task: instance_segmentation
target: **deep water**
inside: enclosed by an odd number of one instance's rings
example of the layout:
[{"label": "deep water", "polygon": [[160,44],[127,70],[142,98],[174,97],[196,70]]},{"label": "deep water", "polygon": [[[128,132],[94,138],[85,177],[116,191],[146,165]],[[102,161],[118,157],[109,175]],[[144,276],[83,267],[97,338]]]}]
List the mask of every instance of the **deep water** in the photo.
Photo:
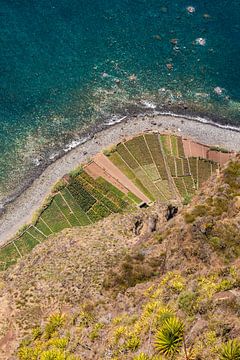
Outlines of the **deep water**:
[{"label": "deep water", "polygon": [[[158,109],[172,109],[204,114],[214,119],[237,126],[240,124],[239,106],[240,94],[239,84],[240,72],[240,0],[222,0],[201,1],[145,0],[0,0],[0,143],[0,205],[3,198],[20,189],[41,167],[48,160],[54,158],[59,151],[74,140],[78,142],[82,132],[91,124],[108,120],[115,115],[120,117],[130,111],[143,111],[147,101],[150,105],[156,104]],[[186,8],[191,5],[195,7],[195,13],[189,13]],[[202,37],[207,43],[203,46],[195,41]]]}]

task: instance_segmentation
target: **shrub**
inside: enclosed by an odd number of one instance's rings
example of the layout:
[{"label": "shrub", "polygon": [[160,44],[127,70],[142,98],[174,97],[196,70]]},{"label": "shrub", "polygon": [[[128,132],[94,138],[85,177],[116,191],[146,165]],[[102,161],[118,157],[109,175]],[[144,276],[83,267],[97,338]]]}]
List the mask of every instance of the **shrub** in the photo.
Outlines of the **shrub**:
[{"label": "shrub", "polygon": [[33,328],[32,332],[32,336],[33,340],[35,340],[41,337],[42,333],[42,331],[40,327],[41,326],[36,326],[38,327]]},{"label": "shrub", "polygon": [[124,344],[124,349],[127,350],[134,351],[139,347],[140,343],[140,339],[137,334],[133,333],[129,334],[128,333],[128,337]]},{"label": "shrub", "polygon": [[197,295],[191,291],[183,291],[179,296],[178,302],[179,306],[180,309],[184,311],[188,314],[190,315],[194,314],[195,309],[196,305],[196,299]]},{"label": "shrub", "polygon": [[168,319],[164,322],[164,323],[160,330],[158,330],[155,336],[155,346],[157,350],[159,353],[171,358],[172,357],[178,353],[179,353],[183,344],[184,329],[184,325],[182,321],[176,317],[172,317]]},{"label": "shrub", "polygon": [[188,205],[191,201],[192,197],[188,194],[186,196],[185,194],[183,201],[183,205]]},{"label": "shrub", "polygon": [[61,350],[57,349],[51,349],[53,350],[49,350],[43,351],[40,357],[40,360],[67,360],[67,356]]},{"label": "shrub", "polygon": [[91,341],[93,341],[98,338],[100,334],[100,330],[102,329],[104,325],[101,323],[96,323],[92,331],[90,332],[89,337]]},{"label": "shrub", "polygon": [[133,360],[149,360],[149,359],[148,355],[144,354],[145,353],[140,353],[140,354],[133,357]]},{"label": "shrub", "polygon": [[184,215],[185,222],[187,223],[191,223],[195,221],[195,217],[192,213],[188,212],[187,211]]},{"label": "shrub", "polygon": [[225,247],[224,243],[219,237],[215,236],[211,236],[210,238],[209,236],[209,240],[210,244],[214,247],[213,248],[217,250],[224,249]]},{"label": "shrub", "polygon": [[50,316],[48,322],[45,327],[45,337],[48,339],[53,335],[56,330],[64,324],[65,318],[61,313],[57,313]]},{"label": "shrub", "polygon": [[18,358],[21,360],[37,360],[38,358],[38,353],[35,349],[26,347],[27,346],[22,346],[24,347],[20,347],[18,351]]},{"label": "shrub", "polygon": [[222,347],[220,355],[220,360],[239,360],[240,358],[240,341],[238,340],[231,340],[224,344],[223,343]]}]

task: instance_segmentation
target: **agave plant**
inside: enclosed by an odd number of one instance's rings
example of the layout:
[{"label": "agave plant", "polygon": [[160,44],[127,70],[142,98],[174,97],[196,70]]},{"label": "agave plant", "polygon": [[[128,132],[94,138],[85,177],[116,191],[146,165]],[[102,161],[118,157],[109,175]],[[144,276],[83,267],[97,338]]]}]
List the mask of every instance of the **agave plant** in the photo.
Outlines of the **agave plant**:
[{"label": "agave plant", "polygon": [[179,353],[182,347],[184,339],[184,325],[182,321],[176,317],[171,317],[167,319],[166,320],[161,328],[157,332],[155,338],[155,346],[157,350],[160,354],[162,354],[167,357],[172,359],[175,355]]},{"label": "agave plant", "polygon": [[236,340],[232,340],[228,341],[225,345],[224,343],[221,350],[220,359],[221,360],[240,360],[240,341],[235,339]]},{"label": "agave plant", "polygon": [[149,359],[148,355],[144,354],[145,353],[141,353],[139,354],[135,356],[134,356],[133,360],[149,360]]}]

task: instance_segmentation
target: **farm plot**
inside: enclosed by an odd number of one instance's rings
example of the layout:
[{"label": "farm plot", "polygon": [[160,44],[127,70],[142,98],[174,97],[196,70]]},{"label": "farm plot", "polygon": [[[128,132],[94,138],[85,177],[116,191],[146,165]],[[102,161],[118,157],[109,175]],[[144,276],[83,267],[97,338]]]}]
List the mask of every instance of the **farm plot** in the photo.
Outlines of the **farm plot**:
[{"label": "farm plot", "polygon": [[184,181],[182,177],[177,177],[173,179],[175,180],[174,181],[177,188],[180,194],[183,198],[187,195],[187,192],[186,187]]},{"label": "farm plot", "polygon": [[160,140],[162,144],[164,153],[167,155],[172,155],[172,149],[171,140],[169,135],[167,135],[163,134],[165,135],[160,135]]},{"label": "farm plot", "polygon": [[141,166],[130,152],[127,147],[127,146],[128,141],[124,146],[121,144],[123,147],[120,148],[120,152],[119,150],[120,144],[118,147],[117,145],[117,150],[122,159],[133,171],[135,175],[147,190],[148,190],[150,199],[155,200],[160,196],[162,195],[159,191],[157,187],[154,183],[149,175],[142,166]]},{"label": "farm plot", "polygon": [[198,180],[199,188],[211,175],[211,162],[208,161],[203,159],[199,159],[198,162]]},{"label": "farm plot", "polygon": [[189,195],[193,195],[194,194],[196,190],[196,186],[192,177],[190,176],[184,176],[183,179],[187,192]]},{"label": "farm plot", "polygon": [[171,189],[170,185],[168,181],[169,180],[160,180],[155,183],[163,195],[164,198],[168,200],[174,197],[173,196],[173,195],[170,189]]},{"label": "farm plot", "polygon": [[39,242],[31,235],[27,232],[25,232],[20,238],[15,241],[15,243],[16,247],[22,256],[25,255],[31,251]]},{"label": "farm plot", "polygon": [[176,168],[177,172],[177,176],[183,176],[184,174],[183,162],[181,158],[175,158]]},{"label": "farm plot", "polygon": [[125,143],[125,145],[128,150],[137,162],[143,169],[152,181],[156,181],[160,179],[160,176],[147,145],[143,136],[138,137],[130,140]]},{"label": "farm plot", "polygon": [[163,156],[159,138],[159,135],[157,134],[145,134],[145,139],[152,156],[153,159],[158,170],[160,176],[162,180],[168,179],[167,171],[166,170],[164,158]]},{"label": "farm plot", "polygon": [[172,155],[176,157],[179,157],[178,145],[178,141],[176,136],[172,135],[170,137],[171,145]]},{"label": "farm plot", "polygon": [[189,158],[189,161],[191,174],[193,178],[197,189],[198,189],[198,158]]},{"label": "farm plot", "polygon": [[20,257],[20,255],[13,242],[12,242],[0,249],[0,271],[4,271],[6,269],[10,266],[14,264]]},{"label": "farm plot", "polygon": [[130,152],[141,166],[142,166],[154,163],[153,162],[151,155],[146,144],[143,136],[138,136],[126,142],[125,141],[125,145]]},{"label": "farm plot", "polygon": [[185,157],[184,149],[183,144],[183,142],[181,137],[177,137],[178,152],[178,156],[181,157]]},{"label": "farm plot", "polygon": [[170,171],[172,177],[176,177],[177,175],[176,170],[177,170],[176,166],[175,159],[174,157],[169,155],[170,156],[166,156],[166,161]]},{"label": "farm plot", "polygon": [[117,151],[112,153],[109,156],[110,162],[111,160],[113,164],[121,170],[123,174],[127,176],[129,180],[131,180],[133,184],[141,190],[141,192],[151,200],[154,201],[154,199],[152,195],[148,190],[137,177],[135,173],[134,172],[122,158],[118,152]]}]

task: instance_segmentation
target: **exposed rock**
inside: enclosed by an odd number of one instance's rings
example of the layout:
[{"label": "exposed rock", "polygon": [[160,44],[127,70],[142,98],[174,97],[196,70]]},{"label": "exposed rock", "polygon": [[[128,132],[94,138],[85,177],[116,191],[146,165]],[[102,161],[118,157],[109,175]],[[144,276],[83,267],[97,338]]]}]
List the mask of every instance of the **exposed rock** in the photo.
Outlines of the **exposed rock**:
[{"label": "exposed rock", "polygon": [[167,209],[166,215],[165,216],[167,220],[168,221],[174,217],[177,213],[178,211],[178,207],[174,206],[170,204]]}]

